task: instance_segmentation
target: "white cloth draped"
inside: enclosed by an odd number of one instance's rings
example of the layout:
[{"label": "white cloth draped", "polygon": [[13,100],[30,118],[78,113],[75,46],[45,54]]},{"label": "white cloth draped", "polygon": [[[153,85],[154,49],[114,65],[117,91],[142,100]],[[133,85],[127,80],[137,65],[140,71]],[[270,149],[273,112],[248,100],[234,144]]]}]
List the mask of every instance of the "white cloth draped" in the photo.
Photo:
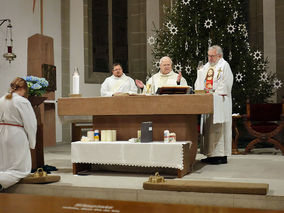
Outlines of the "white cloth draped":
[{"label": "white cloth draped", "polygon": [[[163,74],[160,72],[159,72],[155,74],[149,79],[148,80],[146,84],[150,84],[153,86],[152,84],[154,84],[155,92],[156,92],[158,88],[168,86],[177,86],[177,80],[178,74],[172,71],[171,72],[167,74]],[[180,83],[181,86],[187,86],[187,84],[186,80],[182,77]]]},{"label": "white cloth draped", "polygon": [[[203,136],[201,140],[201,153],[211,157],[216,156],[231,156],[232,136],[232,108],[231,91],[233,83],[233,75],[230,66],[222,57],[218,62],[213,69],[214,69],[213,87],[214,93],[213,97],[214,105],[214,111],[213,115],[203,115],[201,118],[203,119],[201,123],[203,123]],[[198,70],[197,77],[195,84],[195,90],[204,90],[205,86],[205,80],[207,72],[210,67],[208,62],[202,69]]]},{"label": "white cloth draped", "polygon": [[0,100],[0,123],[6,123],[24,126],[23,127],[4,125],[0,125],[0,183],[5,189],[12,185],[18,182],[22,178],[26,177],[31,171],[31,159],[30,148],[34,149],[36,142],[36,137],[37,123],[34,111],[29,101],[25,98],[13,92],[13,96],[11,100],[7,100],[4,95]]},{"label": "white cloth draped", "polygon": [[96,164],[119,165],[131,166],[154,167],[161,167],[170,168],[183,169],[183,162],[184,158],[183,147],[186,143],[192,143],[190,142],[183,142],[165,143],[161,142],[141,143],[133,143],[125,141],[120,141],[118,142],[73,142],[71,145],[71,159],[72,163],[92,163]]},{"label": "white cloth draped", "polygon": [[101,86],[101,96],[111,96],[115,93],[119,92],[124,93],[134,94],[137,93],[137,88],[133,79],[124,74],[120,77],[116,77],[113,75],[105,79],[105,80]]}]

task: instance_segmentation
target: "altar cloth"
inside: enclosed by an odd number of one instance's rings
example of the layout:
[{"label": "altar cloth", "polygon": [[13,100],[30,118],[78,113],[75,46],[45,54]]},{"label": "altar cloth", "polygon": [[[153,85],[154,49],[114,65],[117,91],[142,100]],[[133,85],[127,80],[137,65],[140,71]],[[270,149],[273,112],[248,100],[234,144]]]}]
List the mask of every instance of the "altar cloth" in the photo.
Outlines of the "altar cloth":
[{"label": "altar cloth", "polygon": [[152,167],[156,167],[173,168],[182,170],[184,166],[184,150],[183,146],[188,143],[191,145],[191,141],[187,141],[168,143],[161,142],[141,143],[136,143],[125,141],[118,141],[114,142],[71,142],[71,159],[72,163],[88,163],[95,164],[118,165],[131,166]]}]

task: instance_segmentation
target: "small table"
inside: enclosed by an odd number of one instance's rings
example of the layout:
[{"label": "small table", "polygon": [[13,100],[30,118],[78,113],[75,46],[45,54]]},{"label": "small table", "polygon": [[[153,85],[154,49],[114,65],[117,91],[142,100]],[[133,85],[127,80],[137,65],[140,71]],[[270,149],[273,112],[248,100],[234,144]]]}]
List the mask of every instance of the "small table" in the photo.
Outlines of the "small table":
[{"label": "small table", "polygon": [[177,173],[177,177],[182,177],[190,172],[189,157],[189,150],[192,142],[180,142],[166,143],[162,142],[140,143],[136,143],[125,141],[118,141],[116,142],[75,142],[71,143],[71,160],[73,164],[73,173],[76,174],[81,171],[89,169],[91,164],[110,165],[116,165],[124,167],[138,167],[143,173],[143,168],[152,167],[157,168],[167,168],[174,169]]},{"label": "small table", "polygon": [[238,150],[238,145],[239,131],[237,125],[237,119],[243,118],[241,117],[243,116],[236,114],[238,115],[232,115],[232,131],[236,132],[235,133],[235,136],[236,137],[232,138],[232,154],[235,155],[240,154],[240,152]]}]

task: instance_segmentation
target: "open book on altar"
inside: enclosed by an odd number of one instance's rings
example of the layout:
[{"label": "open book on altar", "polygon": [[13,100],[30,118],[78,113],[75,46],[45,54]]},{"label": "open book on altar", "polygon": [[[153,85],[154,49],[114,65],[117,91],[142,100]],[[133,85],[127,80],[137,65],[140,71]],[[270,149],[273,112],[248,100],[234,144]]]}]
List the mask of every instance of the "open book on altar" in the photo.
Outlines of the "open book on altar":
[{"label": "open book on altar", "polygon": [[191,87],[189,86],[171,86],[169,87],[161,87],[157,89],[156,94],[185,94],[189,93],[189,91]]}]

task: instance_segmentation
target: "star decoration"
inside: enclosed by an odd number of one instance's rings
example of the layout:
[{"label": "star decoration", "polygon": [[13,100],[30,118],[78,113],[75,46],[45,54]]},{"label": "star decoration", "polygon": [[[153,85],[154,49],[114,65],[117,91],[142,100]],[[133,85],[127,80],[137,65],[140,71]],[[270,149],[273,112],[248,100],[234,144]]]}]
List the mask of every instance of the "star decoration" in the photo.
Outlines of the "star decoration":
[{"label": "star decoration", "polygon": [[227,31],[231,34],[235,31],[235,27],[231,24],[230,23],[227,27]]},{"label": "star decoration", "polygon": [[262,72],[260,75],[260,81],[266,82],[268,78],[268,74],[266,72]]},{"label": "star decoration", "polygon": [[178,30],[177,27],[174,26],[170,29],[170,33],[173,35],[177,34]]},{"label": "star decoration", "polygon": [[155,41],[155,38],[153,36],[149,36],[148,40],[147,40],[149,45],[152,45],[150,46],[154,45]]},{"label": "star decoration", "polygon": [[172,25],[171,21],[169,21],[165,24],[168,29],[171,30],[172,26],[173,28],[173,23]]},{"label": "star decoration", "polygon": [[239,24],[238,29],[239,31],[243,32],[247,31],[246,28],[245,24]]},{"label": "star decoration", "polygon": [[158,70],[160,66],[160,62],[158,61],[157,60],[154,64],[154,65]]},{"label": "star decoration", "polygon": [[211,19],[207,19],[206,21],[205,19],[204,27],[208,29],[212,27],[213,25],[213,21]]},{"label": "star decoration", "polygon": [[273,83],[275,89],[277,89],[281,88],[282,84],[282,82],[280,81],[281,80],[275,79]]},{"label": "star decoration", "polygon": [[191,71],[191,67],[190,66],[186,66],[185,69],[187,75],[190,75]]},{"label": "star decoration", "polygon": [[186,5],[190,3],[190,0],[182,0],[182,2],[185,6]]},{"label": "star decoration", "polygon": [[235,11],[233,14],[233,18],[235,21],[238,17],[238,11]]},{"label": "star decoration", "polygon": [[264,70],[266,66],[263,62],[262,62],[258,64],[257,69],[260,70]]},{"label": "star decoration", "polygon": [[254,59],[257,60],[261,59],[261,57],[262,55],[260,51],[255,51],[253,55]]},{"label": "star decoration", "polygon": [[180,63],[179,63],[174,66],[174,70],[177,72],[181,72],[182,71],[182,67]]},{"label": "star decoration", "polygon": [[237,73],[235,77],[237,82],[241,82],[243,77],[244,76],[240,73]]}]

